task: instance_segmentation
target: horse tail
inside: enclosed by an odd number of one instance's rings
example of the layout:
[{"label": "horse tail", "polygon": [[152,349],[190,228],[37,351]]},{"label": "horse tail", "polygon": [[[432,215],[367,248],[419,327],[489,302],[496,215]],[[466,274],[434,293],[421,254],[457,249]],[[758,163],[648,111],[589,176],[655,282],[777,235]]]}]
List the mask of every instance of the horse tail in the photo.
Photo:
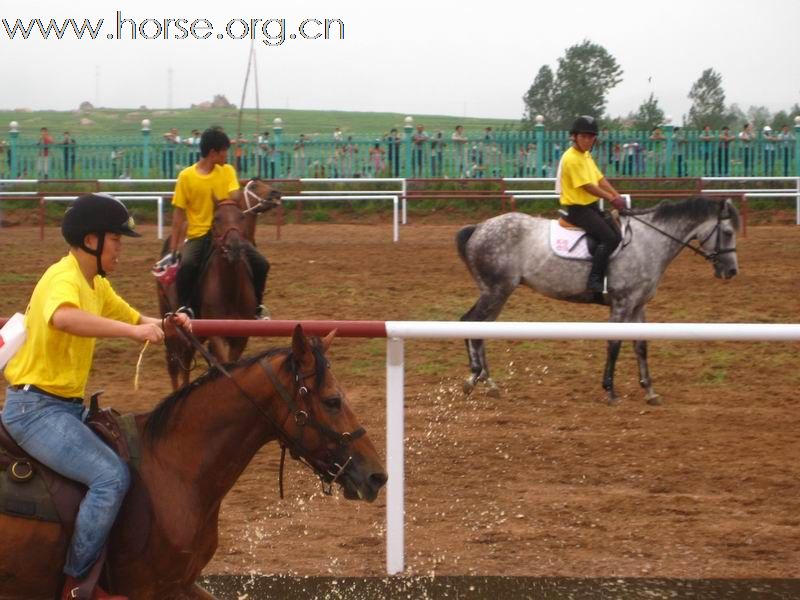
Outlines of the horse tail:
[{"label": "horse tail", "polygon": [[464,262],[467,263],[466,252],[466,245],[476,229],[478,225],[470,225],[464,227],[457,232],[456,237],[456,244],[459,255]]}]

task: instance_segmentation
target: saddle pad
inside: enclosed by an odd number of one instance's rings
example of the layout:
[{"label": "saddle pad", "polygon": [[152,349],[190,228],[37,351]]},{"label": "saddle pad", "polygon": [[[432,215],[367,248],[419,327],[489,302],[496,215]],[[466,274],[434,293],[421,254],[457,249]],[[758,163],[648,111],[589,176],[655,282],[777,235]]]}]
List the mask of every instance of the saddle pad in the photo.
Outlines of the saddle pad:
[{"label": "saddle pad", "polygon": [[[566,228],[560,225],[559,220],[550,220],[549,238],[550,242],[550,246],[554,254],[560,257],[569,259],[590,261],[592,257],[588,250],[586,230],[576,228]],[[628,242],[630,233],[628,218],[623,218],[622,222],[623,240],[615,250],[609,259],[613,260],[616,256]]]},{"label": "saddle pad", "polygon": [[586,241],[586,233],[584,229],[570,228],[565,228],[560,225],[558,220],[550,220],[550,233],[549,235],[551,250],[558,256],[565,258],[580,260],[591,260]]}]

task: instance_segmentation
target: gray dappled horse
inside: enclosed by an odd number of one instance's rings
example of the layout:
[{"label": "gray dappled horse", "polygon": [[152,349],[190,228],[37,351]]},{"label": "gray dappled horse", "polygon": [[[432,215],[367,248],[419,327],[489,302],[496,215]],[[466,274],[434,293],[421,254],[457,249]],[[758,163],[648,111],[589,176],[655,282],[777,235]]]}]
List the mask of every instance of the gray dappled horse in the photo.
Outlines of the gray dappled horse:
[{"label": "gray dappled horse", "polygon": [[[663,202],[654,208],[624,211],[631,230],[611,262],[608,273],[608,295],[603,297],[587,290],[586,283],[590,265],[589,260],[573,260],[556,256],[549,245],[550,220],[519,213],[507,213],[461,229],[456,236],[458,252],[478,285],[480,296],[473,306],[461,317],[461,321],[491,321],[497,318],[510,295],[521,283],[548,297],[579,303],[601,303],[610,305],[610,322],[645,322],[645,304],[654,297],[659,282],[669,264],[683,248],[687,247],[712,262],[716,278],[730,279],[737,274],[736,233],[740,226],[739,213],[729,200],[719,201],[699,196],[676,202]],[[464,383],[465,393],[471,392],[477,382],[486,381],[491,396],[500,393],[490,377],[483,340],[466,340],[472,375]],[[639,367],[640,381],[649,404],[660,404],[660,397],[653,390],[647,363],[647,341],[634,341],[634,347]],[[615,365],[622,341],[609,341],[603,384],[610,405],[619,401],[613,385]],[[698,249],[688,243],[696,239],[699,243]]]}]

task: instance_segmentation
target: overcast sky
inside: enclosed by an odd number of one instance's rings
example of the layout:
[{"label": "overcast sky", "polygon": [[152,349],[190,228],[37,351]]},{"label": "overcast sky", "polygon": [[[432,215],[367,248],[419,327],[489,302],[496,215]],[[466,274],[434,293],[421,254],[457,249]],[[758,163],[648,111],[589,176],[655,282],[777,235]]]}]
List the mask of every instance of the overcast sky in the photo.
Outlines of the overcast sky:
[{"label": "overcast sky", "polygon": [[[333,0],[209,2],[104,1],[58,2],[2,0],[0,14],[12,27],[15,20],[49,19],[105,20],[98,39],[77,40],[71,30],[61,39],[43,40],[37,30],[26,39],[11,40],[0,21],[0,109],[75,109],[84,99],[103,107],[179,108],[207,100],[218,92],[239,105],[251,41],[228,39],[224,26],[233,20],[231,35],[240,36],[244,29],[239,19],[286,19],[284,44],[277,44],[281,27],[277,20],[268,25],[271,46],[266,44],[259,22],[256,38],[260,107],[273,108],[380,111],[519,119],[523,111],[522,97],[543,64],[555,69],[566,48],[588,39],[605,47],[624,70],[623,81],[609,94],[608,111],[612,116],[627,115],[654,93],[664,111],[678,123],[689,108],[688,90],[709,66],[722,75],[727,104],[763,105],[774,112],[800,102],[800,51],[795,31],[800,23],[800,0],[675,0],[655,3],[638,0],[524,2],[519,0],[374,2]],[[116,34],[117,12],[139,24],[150,18],[143,31],[152,38],[159,33],[155,21],[184,18],[183,29],[196,22],[193,34],[170,26],[168,39],[131,39],[130,24],[124,24],[125,39],[106,39]],[[339,19],[344,25],[344,40],[335,24],[332,39],[303,39],[297,34],[300,23],[308,19],[303,32],[310,37],[322,32],[323,19]],[[256,107],[252,86],[244,106]]]}]

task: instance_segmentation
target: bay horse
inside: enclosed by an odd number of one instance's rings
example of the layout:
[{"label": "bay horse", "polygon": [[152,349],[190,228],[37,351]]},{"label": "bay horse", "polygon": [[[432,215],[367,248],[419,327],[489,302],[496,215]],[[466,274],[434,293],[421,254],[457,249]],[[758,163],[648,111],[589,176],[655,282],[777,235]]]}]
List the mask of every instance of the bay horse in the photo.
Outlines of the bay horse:
[{"label": "bay horse", "polygon": [[[254,319],[257,303],[250,266],[245,253],[248,245],[255,245],[256,217],[280,204],[280,193],[264,181],[254,179],[249,181],[243,189],[232,193],[230,199],[220,202],[216,201],[211,233],[211,249],[196,286],[199,295],[198,316],[209,319]],[[174,390],[188,383],[194,348],[176,335],[165,342],[167,366]],[[227,337],[213,336],[206,341],[211,352],[221,363],[236,361],[242,354],[248,342],[248,337]],[[157,288],[161,315],[179,309],[176,285],[172,283],[166,286],[158,281]],[[162,257],[171,245],[168,237],[162,249]]]},{"label": "bay horse", "polygon": [[[717,278],[729,279],[737,275],[736,234],[740,226],[740,215],[730,200],[718,201],[700,196],[678,201],[666,201],[652,208],[626,211],[631,237],[611,260],[608,273],[608,294],[600,302],[610,305],[610,322],[645,322],[645,304],[654,297],[658,285],[667,267],[680,251],[688,247],[711,262]],[[507,300],[516,287],[523,284],[548,297],[578,303],[594,303],[598,301],[596,294],[585,289],[591,262],[563,258],[554,254],[549,245],[550,220],[519,213],[508,213],[462,228],[456,235],[457,250],[479,288],[480,297],[462,317],[461,321],[493,321],[498,317]],[[464,383],[464,393],[470,393],[478,382],[486,382],[490,395],[499,395],[499,390],[490,376],[483,340],[466,340],[471,375]],[[647,361],[647,342],[642,340],[633,344],[639,367],[640,384],[644,388],[646,402],[655,405],[662,403],[660,396],[654,392]],[[620,400],[614,389],[614,372],[621,345],[619,340],[608,342],[606,363],[602,384],[609,404],[616,404]],[[688,243],[698,239],[699,248]]]},{"label": "bay horse", "polygon": [[[305,336],[300,325],[296,326],[290,348],[277,348],[212,370],[164,399],[152,412],[134,416],[140,439],[140,468],[133,471],[132,484],[109,540],[105,588],[136,600],[213,600],[213,596],[194,583],[218,547],[218,519],[222,501],[260,448],[275,440],[319,475],[327,494],[336,483],[347,499],[374,502],[388,477],[371,441],[353,413],[325,355],[335,335],[335,330],[323,339]],[[68,537],[60,524],[0,515],[0,600],[51,600],[60,588]]]}]

